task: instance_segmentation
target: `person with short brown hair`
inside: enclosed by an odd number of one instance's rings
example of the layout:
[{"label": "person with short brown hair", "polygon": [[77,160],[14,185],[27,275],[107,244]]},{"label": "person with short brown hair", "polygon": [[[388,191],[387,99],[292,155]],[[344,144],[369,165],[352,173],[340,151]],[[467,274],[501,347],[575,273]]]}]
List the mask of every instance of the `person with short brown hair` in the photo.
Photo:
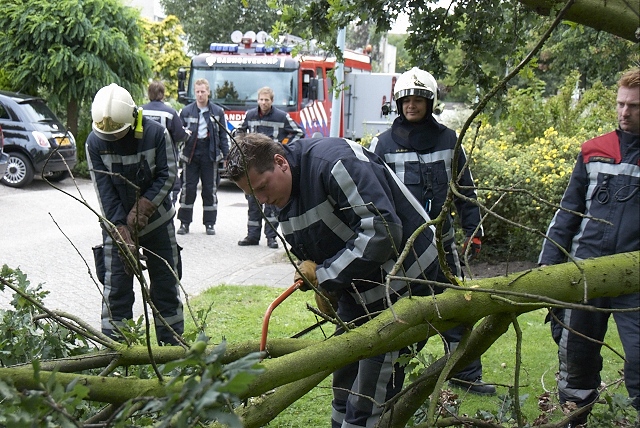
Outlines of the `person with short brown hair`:
[{"label": "person with short brown hair", "polygon": [[[278,142],[285,144],[295,141],[304,135],[302,130],[289,114],[273,106],[274,92],[270,87],[266,86],[258,89],[258,107],[248,110],[242,125],[237,130],[241,132],[258,133],[265,135]],[[260,206],[252,195],[247,195],[248,209],[247,236],[237,243],[241,246],[259,245],[262,228],[262,215]],[[279,246],[276,238],[278,225],[277,216],[279,211],[275,206],[268,204],[263,204],[262,209],[266,218],[264,229],[264,233],[267,239],[267,246],[276,250]]]},{"label": "person with short brown hair", "polygon": [[215,226],[217,215],[218,162],[226,158],[229,151],[226,121],[223,108],[209,101],[210,91],[209,81],[201,77],[194,82],[196,101],[184,107],[180,114],[184,126],[188,129],[189,137],[186,141],[180,157],[183,167],[183,185],[181,191],[178,215],[181,225],[177,232],[180,236],[190,233],[189,227],[193,217],[193,205],[196,199],[198,183],[202,184],[201,194],[203,205],[203,222],[207,235],[215,235]]},{"label": "person with short brown hair", "polygon": [[[557,211],[550,224],[538,261],[541,266],[567,262],[567,252],[574,261],[640,250],[640,68],[634,68],[624,73],[619,80],[616,103],[618,126],[616,130],[592,139],[583,144],[566,190],[560,203],[562,209]],[[591,298],[586,304],[606,310],[597,312],[573,309],[554,309],[550,315],[552,336],[558,345],[559,368],[558,389],[561,403],[573,402],[579,407],[592,406],[599,397],[602,363],[601,349],[607,328],[610,313],[606,309],[628,309],[640,307],[640,292],[614,297]],[[640,410],[640,311],[613,312],[625,355],[624,372],[625,385],[634,408]],[[569,421],[569,428],[587,423],[588,411]]]},{"label": "person with short brown hair", "polygon": [[[150,83],[148,90],[148,95],[150,102],[141,106],[143,115],[159,123],[168,130],[172,141],[176,157],[176,161],[179,157],[179,152],[181,144],[187,139],[188,135],[182,126],[182,122],[177,111],[170,106],[163,102],[165,95],[165,86],[162,81],[155,80]],[[181,179],[179,173],[172,190],[172,203],[175,205],[181,186]]]},{"label": "person with short brown hair", "polygon": [[[250,133],[238,135],[229,155],[227,165],[229,176],[246,194],[253,194],[259,203],[273,204],[280,209],[278,218],[282,232],[291,252],[301,261],[299,268],[308,284],[313,284],[317,293],[328,297],[338,316],[347,324],[362,325],[403,296],[430,295],[429,287],[412,279],[434,280],[437,274],[438,260],[433,227],[427,227],[413,237],[415,231],[429,221],[429,217],[407,188],[378,156],[356,143],[342,138],[319,138],[303,139],[283,145],[262,134]],[[333,375],[332,427],[374,427],[383,411],[383,404],[402,389],[405,368],[397,358],[410,352],[404,348],[354,362],[337,370]],[[399,258],[400,253],[411,238],[413,244],[400,269],[408,280],[390,280],[388,289],[385,285],[385,279]],[[347,334],[341,325],[336,330],[336,334]],[[318,307],[330,312],[330,305],[323,306]]]}]

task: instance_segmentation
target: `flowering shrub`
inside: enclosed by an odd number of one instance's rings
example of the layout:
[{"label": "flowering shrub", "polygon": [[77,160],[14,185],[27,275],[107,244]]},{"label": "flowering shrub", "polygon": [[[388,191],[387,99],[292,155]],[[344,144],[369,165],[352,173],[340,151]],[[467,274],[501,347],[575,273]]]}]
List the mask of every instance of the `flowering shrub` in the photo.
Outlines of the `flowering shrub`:
[{"label": "flowering shrub", "polygon": [[[466,133],[464,144],[470,159],[470,167],[475,179],[480,202],[502,217],[536,231],[545,232],[567,185],[582,142],[616,128],[615,89],[595,85],[584,93],[579,101],[573,100],[571,95],[578,78],[578,74],[572,74],[558,95],[546,100],[528,90],[515,90],[509,93],[507,115],[496,124],[481,124],[476,140],[475,131]],[[504,258],[506,254],[515,259],[535,260],[541,247],[542,236],[503,221],[490,215],[484,223],[483,256],[491,258]]]}]

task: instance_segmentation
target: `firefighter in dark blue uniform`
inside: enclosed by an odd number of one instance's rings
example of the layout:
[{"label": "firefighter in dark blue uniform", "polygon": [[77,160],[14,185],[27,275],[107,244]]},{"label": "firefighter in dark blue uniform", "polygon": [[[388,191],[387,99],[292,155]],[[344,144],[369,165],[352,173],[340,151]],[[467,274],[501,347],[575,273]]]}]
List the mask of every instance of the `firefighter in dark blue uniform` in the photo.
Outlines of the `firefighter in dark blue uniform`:
[{"label": "firefighter in dark blue uniform", "polygon": [[[113,338],[118,338],[118,331],[125,319],[132,320],[134,299],[133,274],[139,265],[139,257],[144,257],[150,280],[149,292],[158,342],[162,344],[179,344],[178,338],[183,332],[183,313],[177,276],[179,257],[173,222],[175,211],[170,199],[170,194],[177,172],[175,155],[168,132],[158,123],[142,117],[127,90],[112,83],[97,92],[92,105],[93,130],[87,138],[86,149],[88,165],[104,219],[102,223],[105,267],[102,318],[102,332]],[[138,255],[141,248],[143,255]]]},{"label": "firefighter in dark blue uniform", "polygon": [[[575,260],[579,260],[640,250],[640,67],[625,72],[618,83],[617,106],[619,129],[585,142],[582,146],[568,185],[560,204],[563,209],[557,211],[550,224],[539,258],[539,264],[543,266],[567,262],[567,253]],[[610,313],[567,309],[557,309],[551,321],[552,336],[557,343],[559,360],[558,389],[561,403],[573,402],[580,408],[595,403],[601,381],[602,357],[600,352],[607,328]],[[625,385],[636,411],[640,408],[640,312],[636,310],[631,312],[615,312],[613,315],[625,353],[624,373]],[[604,309],[627,309],[640,307],[640,292],[616,297],[590,299],[587,304]],[[568,426],[574,427],[587,422],[588,411],[570,421]]]},{"label": "firefighter in dark blue uniform", "polygon": [[[457,139],[455,132],[436,121],[433,115],[434,109],[439,109],[437,83],[431,74],[418,68],[414,68],[400,75],[394,87],[394,97],[399,115],[394,121],[391,128],[373,139],[370,149],[383,158],[427,211],[431,218],[438,217],[446,200],[450,180],[462,174],[458,183],[462,186],[474,187],[474,182],[469,169],[465,168],[466,158],[464,149],[460,149],[457,159],[457,171],[452,171],[454,149]],[[480,224],[480,211],[478,206],[467,200],[454,196],[454,204],[466,237],[462,252],[469,248],[473,257],[479,252],[483,230]],[[492,395],[496,393],[495,387],[482,382],[482,362],[478,359],[451,378],[450,383],[480,395]],[[461,277],[462,271],[455,241],[455,234],[452,215],[447,214],[442,231],[442,240],[446,255],[446,262],[454,276]],[[444,347],[451,351],[456,348],[464,333],[464,327],[460,326],[442,333],[447,343]],[[467,198],[476,200],[477,196],[473,187],[459,190]],[[446,283],[450,281],[440,269],[437,281]]]},{"label": "firefighter in dark blue uniform", "polygon": [[[400,280],[390,281],[390,291],[383,285],[386,275],[394,266],[400,253],[415,230],[429,220],[427,213],[381,159],[358,144],[338,138],[302,139],[284,146],[261,134],[241,134],[230,153],[227,164],[230,177],[246,194],[253,193],[258,202],[274,204],[280,209],[279,218],[281,230],[293,254],[302,261],[300,268],[306,279],[318,287],[319,292],[329,297],[341,320],[360,325],[388,306],[386,291],[393,302],[410,291],[414,295],[426,295],[431,293],[427,286]],[[396,362],[400,354],[409,351],[405,349],[365,359],[338,369],[333,377],[332,427],[373,427],[384,409],[378,404],[388,400],[403,388],[404,368]],[[402,266],[407,277],[431,280],[436,278],[438,264],[433,227],[429,227],[417,236]]]},{"label": "firefighter in dark blue uniform", "polygon": [[[280,143],[285,144],[295,141],[303,136],[303,132],[289,114],[277,108],[272,106],[274,95],[273,90],[267,86],[258,90],[258,107],[248,110],[242,125],[237,130],[241,132],[261,133]],[[247,195],[248,211],[247,236],[237,243],[241,246],[258,245],[262,229],[262,215],[260,206],[252,195]],[[264,215],[271,226],[265,222],[264,232],[267,239],[267,245],[271,248],[278,249],[278,243],[276,239],[278,224],[277,216],[279,211],[274,205],[264,204],[263,209]]]},{"label": "firefighter in dark blue uniform", "polygon": [[208,80],[199,78],[195,83],[196,101],[184,107],[180,113],[180,118],[190,134],[186,141],[180,157],[183,164],[183,186],[181,190],[180,205],[178,215],[181,225],[177,233],[181,235],[189,234],[189,227],[193,217],[193,206],[196,198],[198,182],[202,185],[201,195],[203,206],[203,222],[207,235],[215,235],[215,225],[217,218],[217,192],[219,176],[218,169],[218,162],[226,158],[229,150],[226,122],[223,109],[209,101],[210,90]]},{"label": "firefighter in dark blue uniform", "polygon": [[[182,122],[176,110],[163,102],[165,95],[165,85],[160,81],[155,80],[151,82],[148,88],[148,95],[150,102],[141,106],[143,115],[159,123],[168,130],[171,137],[176,157],[178,160],[180,148],[185,140],[187,139],[188,135],[182,125]],[[180,176],[178,175],[173,188],[171,199],[173,204],[175,205],[181,186]]]}]

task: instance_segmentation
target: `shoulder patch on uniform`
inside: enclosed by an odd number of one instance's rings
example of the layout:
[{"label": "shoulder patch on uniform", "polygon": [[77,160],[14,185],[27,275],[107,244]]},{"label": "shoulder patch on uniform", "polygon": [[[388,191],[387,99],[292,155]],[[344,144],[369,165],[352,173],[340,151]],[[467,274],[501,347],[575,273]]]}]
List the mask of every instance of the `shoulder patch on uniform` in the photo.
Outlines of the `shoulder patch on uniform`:
[{"label": "shoulder patch on uniform", "polygon": [[583,158],[585,163],[592,162],[599,162],[615,164],[620,163],[622,159],[618,137],[614,131],[595,138],[585,142],[582,146],[582,150]]},{"label": "shoulder patch on uniform", "polygon": [[613,164],[617,161],[613,158],[601,156],[592,156],[589,158],[589,162],[600,162]]}]

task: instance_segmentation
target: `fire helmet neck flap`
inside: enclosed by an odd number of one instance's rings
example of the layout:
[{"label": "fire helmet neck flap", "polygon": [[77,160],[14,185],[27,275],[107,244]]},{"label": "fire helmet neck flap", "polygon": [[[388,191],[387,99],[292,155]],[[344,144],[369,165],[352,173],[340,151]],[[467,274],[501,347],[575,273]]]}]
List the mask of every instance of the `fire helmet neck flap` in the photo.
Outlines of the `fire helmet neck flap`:
[{"label": "fire helmet neck flap", "polygon": [[438,95],[437,83],[434,77],[429,73],[416,67],[414,67],[400,75],[395,84],[394,89],[394,99],[396,103],[398,113],[403,117],[402,108],[402,98],[413,95],[425,98],[431,102],[431,107],[438,106],[437,93]]},{"label": "fire helmet neck flap", "polygon": [[116,84],[113,83],[100,89],[96,94],[93,102],[91,111],[92,117],[92,129],[99,138],[108,141],[115,141],[120,139],[126,135],[130,128],[134,127],[136,112],[136,106],[129,92]]}]

